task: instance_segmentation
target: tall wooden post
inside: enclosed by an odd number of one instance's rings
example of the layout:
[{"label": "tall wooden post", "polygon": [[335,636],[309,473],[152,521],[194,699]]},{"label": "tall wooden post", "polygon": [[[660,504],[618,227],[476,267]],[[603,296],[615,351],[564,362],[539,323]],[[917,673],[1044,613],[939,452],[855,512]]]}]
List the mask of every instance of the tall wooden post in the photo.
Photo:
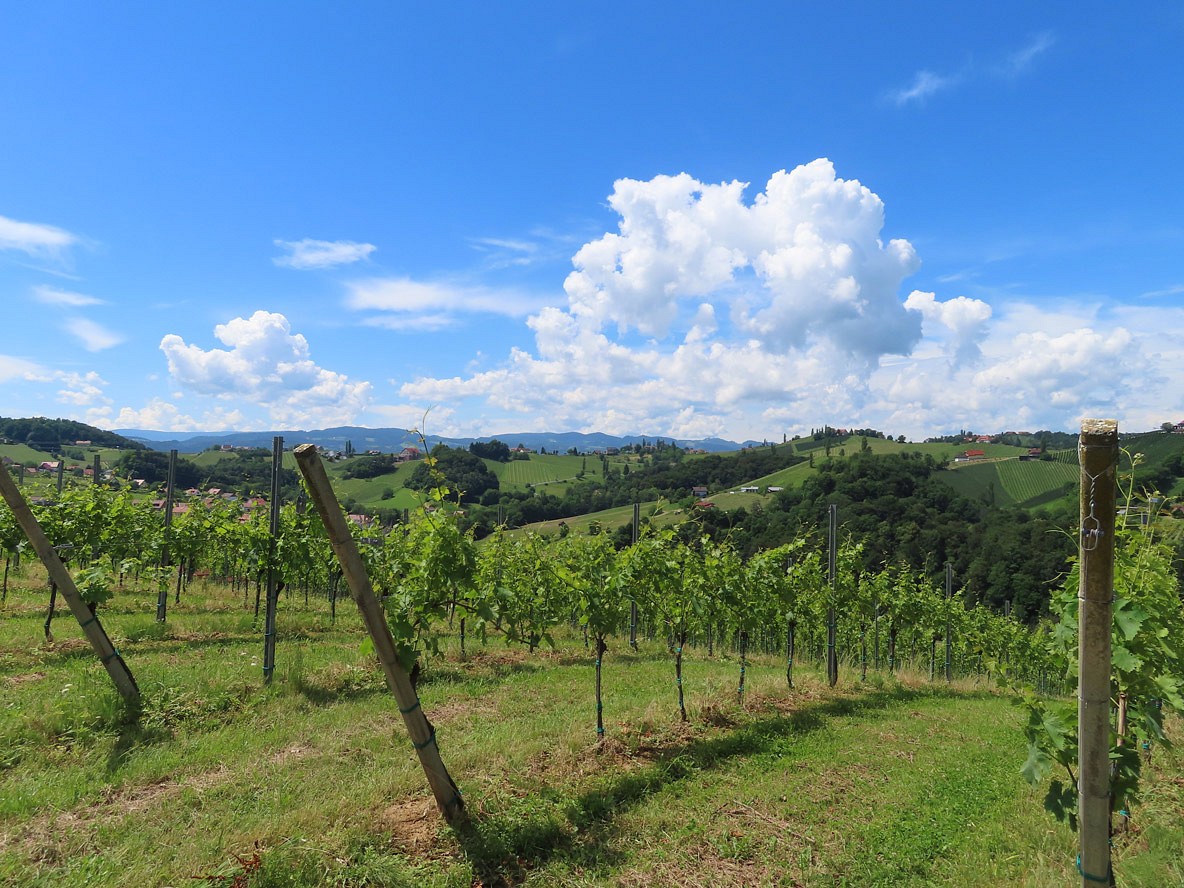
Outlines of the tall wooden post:
[{"label": "tall wooden post", "polygon": [[463,799],[444,765],[437,746],[434,730],[423,711],[416,691],[407,672],[399,662],[392,634],[373,589],[365,567],[314,445],[304,444],[295,448],[294,454],[316,508],[326,529],[330,543],[339,561],[352,596],[360,610],[388,684],[394,696],[440,812],[451,825],[460,825],[466,818]]},{"label": "tall wooden post", "polygon": [[268,546],[267,584],[264,632],[264,645],[263,672],[265,683],[270,683],[273,676],[275,662],[276,618],[278,603],[278,578],[276,577],[275,560],[279,530],[280,506],[280,477],[282,468],[283,440],[282,436],[275,436],[273,440],[272,463],[272,474],[270,492],[270,536]]},{"label": "tall wooden post", "polygon": [[827,618],[827,666],[828,686],[833,687],[837,684],[838,676],[837,635],[837,612],[836,608],[837,586],[837,505],[831,504],[828,510],[828,578],[830,590],[830,602]]},{"label": "tall wooden post", "polygon": [[1079,444],[1081,489],[1080,496],[1079,675],[1079,805],[1081,886],[1091,888],[1102,881],[1113,884],[1110,851],[1110,708],[1112,606],[1114,591],[1114,545],[1118,425],[1115,420],[1086,419],[1082,422]]},{"label": "tall wooden post", "polygon": [[[635,652],[638,648],[637,640],[638,620],[638,608],[636,599],[635,598],[630,601],[630,633],[629,644]],[[632,545],[636,545],[639,539],[640,503],[633,503],[633,519],[631,539]]]},{"label": "tall wooden post", "polygon": [[101,462],[100,455],[96,453],[93,460],[92,475],[92,480],[94,485],[99,485],[101,482]]},{"label": "tall wooden post", "polygon": [[946,609],[945,640],[945,677],[948,684],[952,681],[952,617],[951,613],[952,603],[952,580],[953,574],[952,563],[946,561],[945,568],[945,587]]},{"label": "tall wooden post", "polygon": [[42,529],[7,471],[0,471],[0,492],[29,541],[45,566],[51,580],[66,601],[99,659],[130,709],[139,708],[140,692],[132,674],[106,634],[99,619],[82,598],[71,576]]},{"label": "tall wooden post", "polygon": [[[169,548],[173,508],[177,454],[177,450],[173,449],[169,453],[166,486],[166,496],[164,506],[164,541],[162,546],[161,563],[161,570],[170,567],[170,552]],[[168,584],[162,580],[158,594],[156,618],[157,622],[165,622],[167,615]]]}]

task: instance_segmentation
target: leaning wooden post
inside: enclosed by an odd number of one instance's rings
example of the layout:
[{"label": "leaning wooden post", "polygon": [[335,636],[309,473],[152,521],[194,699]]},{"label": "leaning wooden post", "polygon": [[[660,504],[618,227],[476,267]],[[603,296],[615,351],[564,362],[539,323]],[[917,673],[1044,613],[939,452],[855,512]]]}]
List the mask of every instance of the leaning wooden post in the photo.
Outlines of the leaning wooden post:
[{"label": "leaning wooden post", "polygon": [[381,607],[374,592],[363,562],[314,445],[305,444],[296,447],[294,453],[312,499],[324,525],[331,545],[339,561],[352,596],[358,606],[373,643],[388,685],[396,699],[405,724],[441,814],[451,825],[458,825],[466,819],[463,799],[442,761],[436,742],[434,729],[422,709],[415,689],[406,670],[399,663],[393,638]]},{"label": "leaning wooden post", "polygon": [[1079,869],[1083,888],[1102,883],[1112,884],[1110,849],[1110,756],[1111,662],[1112,605],[1114,590],[1114,541],[1118,426],[1115,420],[1086,419],[1082,423],[1079,444],[1081,490],[1080,494],[1079,675],[1079,762],[1078,781],[1080,836]]},{"label": "leaning wooden post", "polygon": [[139,689],[130,671],[108,637],[97,616],[82,598],[71,576],[34,516],[7,471],[0,471],[0,492],[29,541],[45,566],[51,580],[67,603],[93,648],[130,710],[138,710],[140,699]]}]

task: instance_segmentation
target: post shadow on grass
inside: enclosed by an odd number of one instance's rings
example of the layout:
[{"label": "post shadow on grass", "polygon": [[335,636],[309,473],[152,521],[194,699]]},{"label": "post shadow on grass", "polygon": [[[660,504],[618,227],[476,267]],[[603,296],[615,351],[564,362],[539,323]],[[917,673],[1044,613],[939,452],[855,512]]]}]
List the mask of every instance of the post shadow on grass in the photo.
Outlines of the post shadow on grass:
[{"label": "post shadow on grass", "polygon": [[108,754],[106,765],[106,772],[109,776],[115,774],[128,764],[133,753],[166,741],[172,740],[172,734],[166,728],[145,726],[137,713],[136,718],[120,725],[115,743]]},{"label": "post shadow on grass", "polygon": [[877,712],[924,698],[956,696],[947,688],[914,689],[898,687],[808,705],[796,711],[753,720],[718,737],[691,740],[659,750],[651,766],[612,777],[566,802],[560,789],[544,788],[506,811],[493,814],[481,813],[471,808],[468,821],[451,829],[482,886],[506,886],[520,883],[529,872],[553,860],[562,860],[591,872],[608,870],[624,862],[624,854],[613,847],[615,818],[657,793],[736,759],[772,751],[788,737],[823,729],[831,718]]}]

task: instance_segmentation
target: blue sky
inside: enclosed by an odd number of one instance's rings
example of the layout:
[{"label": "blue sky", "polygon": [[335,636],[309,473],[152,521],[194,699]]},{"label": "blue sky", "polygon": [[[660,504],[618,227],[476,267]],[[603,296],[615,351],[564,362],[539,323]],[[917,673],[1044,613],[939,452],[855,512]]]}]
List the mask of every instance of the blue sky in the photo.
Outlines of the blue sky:
[{"label": "blue sky", "polygon": [[0,414],[65,416],[107,427],[194,431],[402,425],[455,435],[567,430],[770,439],[823,425],[868,426],[914,438],[960,430],[1075,429],[1082,416],[1116,417],[1127,431],[1184,418],[1184,9],[1179,4],[883,3],[476,4],[308,3],[96,4],[43,2],[0,11],[0,296]]}]

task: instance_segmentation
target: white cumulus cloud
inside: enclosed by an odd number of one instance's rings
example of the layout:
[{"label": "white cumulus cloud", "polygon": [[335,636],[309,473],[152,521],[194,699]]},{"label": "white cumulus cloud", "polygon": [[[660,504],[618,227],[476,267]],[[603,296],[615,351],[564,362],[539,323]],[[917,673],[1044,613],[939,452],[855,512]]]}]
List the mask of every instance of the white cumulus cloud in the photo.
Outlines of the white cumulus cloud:
[{"label": "white cumulus cloud", "polygon": [[249,318],[237,318],[215,327],[214,336],[229,348],[208,350],[186,342],[177,334],[168,334],[161,341],[160,348],[165,354],[172,379],[184,390],[228,400],[241,399],[264,408],[275,423],[308,428],[318,423],[337,424],[351,421],[367,406],[372,386],[367,381],[352,381],[345,375],[320,367],[312,361],[308,342],[302,334],[292,332],[287,317],[278,313],[257,311]]},{"label": "white cumulus cloud", "polygon": [[[883,202],[861,183],[838,178],[830,161],[820,160],[773,176],[762,193],[747,202],[744,183],[703,184],[686,174],[617,182],[608,203],[620,216],[618,229],[584,245],[573,257],[574,269],[565,282],[567,307],[548,306],[528,318],[536,350],[515,349],[501,366],[465,377],[412,380],[399,389],[402,396],[417,403],[446,403],[454,399],[481,398],[493,407],[553,426],[611,431],[693,429],[716,433],[772,401],[793,404],[816,398],[834,407],[857,405],[866,397],[867,378],[885,354],[908,354],[922,337],[922,314],[903,305],[898,294],[902,280],[919,266],[915,252],[907,240],[882,241]],[[653,338],[641,345],[628,341],[630,330]]]},{"label": "white cumulus cloud", "polygon": [[657,177],[647,182],[618,180],[608,204],[621,215],[618,233],[610,233],[580,249],[572,260],[575,268],[565,282],[571,315],[598,329],[608,324],[661,337],[677,326],[683,306],[698,311],[730,307],[740,329],[775,352],[825,339],[840,350],[872,363],[884,353],[907,353],[921,336],[919,317],[901,306],[897,294],[901,281],[920,265],[907,240],[880,241],[884,220],[882,201],[857,181],[839,179],[829,161],[821,159],[787,172],[777,172],[750,205],[744,201],[744,183],[704,184],[687,175]]},{"label": "white cumulus cloud", "polygon": [[[951,360],[955,365],[976,361],[981,355],[979,344],[986,334],[986,325],[992,315],[992,308],[983,301],[960,296],[943,302],[937,301],[936,294],[913,290],[905,301],[905,308],[920,312],[925,321],[927,334],[932,325],[938,325],[949,332]],[[931,335],[941,335],[934,331]]]},{"label": "white cumulus cloud", "polygon": [[[860,182],[838,178],[830,162],[820,160],[771,177],[763,192],[748,202],[743,183],[705,184],[686,174],[617,182],[608,204],[619,214],[618,227],[578,249],[566,283],[567,305],[542,307],[526,319],[534,342],[478,369],[447,378],[422,377],[401,384],[397,393],[410,405],[443,405],[463,416],[474,402],[508,429],[713,434],[740,440],[804,432],[825,422],[913,436],[970,428],[994,431],[1019,428],[1071,428],[1084,414],[1127,416],[1136,427],[1172,403],[1184,363],[1184,310],[1144,303],[1139,311],[1115,308],[1105,300],[1028,301],[1014,296],[1001,306],[965,296],[945,297],[902,286],[921,263],[909,241],[884,238],[884,205]],[[449,412],[438,432],[460,433]],[[405,306],[423,311],[429,300],[406,298]]]},{"label": "white cumulus cloud", "polygon": [[85,373],[71,372],[59,372],[56,377],[63,387],[58,391],[58,401],[75,406],[96,408],[113,403],[104,393],[104,388],[108,383],[94,370]]}]

